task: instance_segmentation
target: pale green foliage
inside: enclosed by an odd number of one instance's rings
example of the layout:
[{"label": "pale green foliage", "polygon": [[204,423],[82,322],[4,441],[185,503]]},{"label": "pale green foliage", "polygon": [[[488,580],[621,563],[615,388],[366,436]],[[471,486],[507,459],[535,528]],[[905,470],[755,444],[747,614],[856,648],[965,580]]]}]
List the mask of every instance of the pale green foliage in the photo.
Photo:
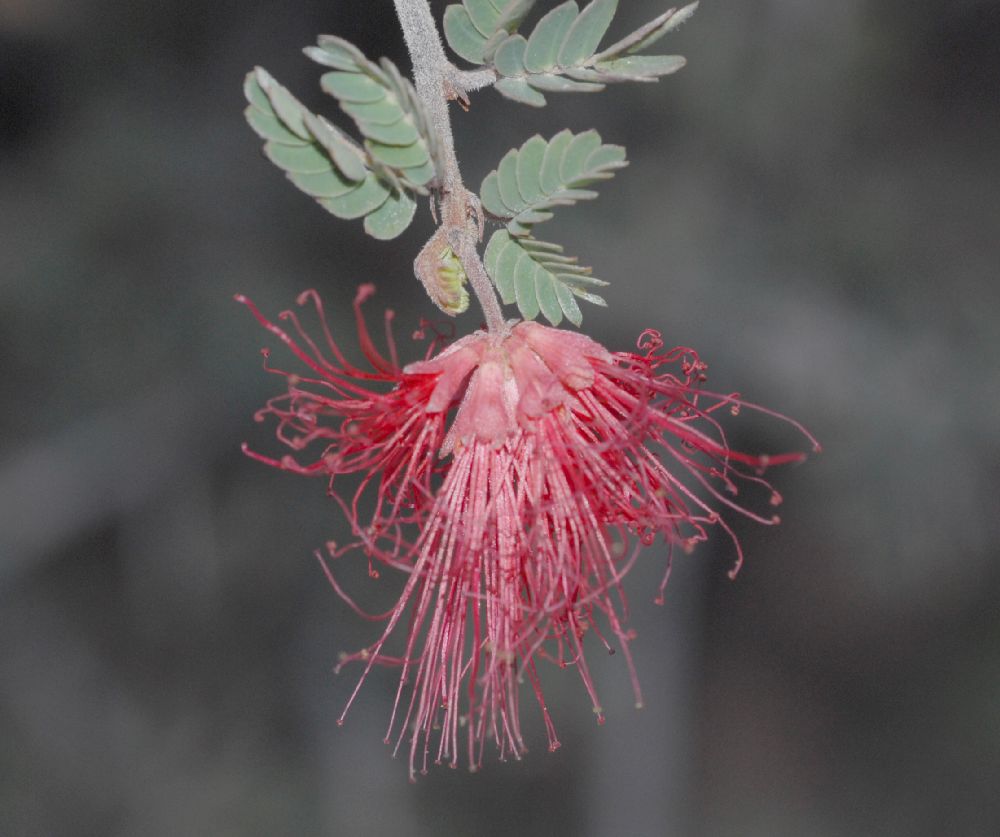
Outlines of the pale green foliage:
[{"label": "pale green foliage", "polygon": [[449,44],[459,55],[473,63],[491,66],[499,76],[495,86],[506,97],[533,106],[544,106],[546,92],[594,92],[603,90],[607,83],[630,81],[649,82],[679,70],[686,63],[682,57],[662,55],[640,56],[635,54],[651,45],[691,16],[699,4],[693,3],[680,9],[671,9],[600,53],[596,50],[612,22],[619,0],[593,0],[581,10],[575,0],[568,0],[552,9],[540,19],[527,38],[509,29],[496,30],[495,17],[486,12],[497,8],[492,0],[463,0],[463,4],[448,6],[445,17],[445,31]]},{"label": "pale green foliage", "polygon": [[[372,63],[355,46],[338,37],[324,36],[304,53],[327,69],[320,84],[353,120],[363,139],[359,144],[321,116],[315,115],[260,67],[248,75],[244,89],[249,105],[244,114],[252,128],[265,141],[264,152],[295,184],[338,218],[364,218],[366,232],[379,239],[394,239],[410,225],[416,209],[413,193],[444,198],[465,194],[459,176],[457,192],[447,179],[449,171],[457,175],[446,109],[432,122],[412,83],[386,58]],[[618,0],[592,0],[581,9],[575,0],[559,3],[540,17],[527,37],[517,32],[536,0],[463,0],[447,7],[443,25],[448,44],[463,58],[486,69],[477,72],[459,73],[445,60],[434,26],[419,24],[424,5],[401,6],[417,12],[418,26],[400,12],[410,48],[440,54],[432,60],[445,70],[434,82],[444,94],[460,97],[492,80],[503,95],[536,107],[546,104],[545,93],[601,91],[608,82],[653,81],[684,66],[683,57],[639,54],[689,18],[698,3],[667,11],[604,50],[598,51],[618,8]],[[505,304],[516,304],[526,320],[542,315],[556,326],[565,318],[579,326],[583,317],[576,299],[607,305],[593,290],[608,285],[563,252],[563,247],[535,239],[534,226],[553,218],[553,209],[598,197],[588,186],[609,178],[627,163],[622,146],[604,144],[595,130],[575,134],[565,129],[547,140],[537,134],[507,154],[482,183],[479,197],[485,214],[506,224],[491,236],[484,255],[484,268]],[[454,316],[469,307],[466,268],[448,243],[448,228],[442,225],[415,261],[415,271],[438,306]]]},{"label": "pale green foliage", "polygon": [[[579,266],[576,259],[563,255],[562,247],[533,238],[534,226],[553,218],[553,208],[595,198],[597,193],[584,187],[613,176],[614,171],[627,165],[623,147],[603,144],[596,130],[575,135],[566,129],[548,140],[536,135],[508,153],[482,183],[479,195],[485,212],[505,223],[507,228],[493,234],[485,254],[484,264],[505,305],[516,303],[523,317],[533,320],[540,312],[555,326],[565,317],[578,326],[583,318],[576,297],[604,306],[605,301],[591,291],[608,283],[591,277],[591,269]],[[545,92],[599,92],[608,82],[651,81],[680,69],[686,63],[680,56],[636,55],[691,17],[698,3],[667,11],[604,50],[598,51],[618,8],[618,0],[592,0],[582,10],[575,0],[560,3],[543,15],[526,38],[512,30],[497,31],[496,16],[499,0],[463,0],[462,5],[450,5],[446,13],[446,35],[452,48],[469,61],[489,66],[497,73],[496,88],[506,97],[534,106],[546,105]]]},{"label": "pale green foliage", "polygon": [[497,46],[510,34],[514,33],[522,20],[534,4],[535,0],[462,0],[462,4],[454,4],[447,7],[444,17],[444,30],[447,41],[457,54],[474,64],[483,64],[492,58]]},{"label": "pale green foliage", "polygon": [[431,128],[412,83],[403,78],[393,63],[383,57],[378,64],[370,61],[352,44],[336,36],[321,36],[316,47],[305,48],[306,56],[332,70],[320,77],[323,90],[336,98],[344,112],[350,116],[365,139],[365,148],[377,166],[381,165],[389,176],[396,175],[405,188],[426,193],[426,186],[434,178],[437,152],[434,132]]},{"label": "pale green foliage", "polygon": [[599,134],[592,130],[575,135],[565,129],[547,141],[536,134],[518,149],[512,149],[505,155],[498,168],[488,174],[481,185],[480,196],[483,207],[489,214],[506,222],[509,232],[516,236],[530,235],[533,225],[551,219],[553,207],[571,205],[578,201],[596,198],[597,193],[582,187],[613,177],[614,171],[627,165],[624,147],[602,143]]},{"label": "pale green foliage", "polygon": [[372,160],[364,150],[324,119],[313,114],[260,67],[247,76],[244,89],[249,105],[245,111],[248,123],[265,140],[264,151],[298,188],[316,199],[323,208],[341,218],[365,218],[365,229],[370,235],[383,240],[394,238],[404,231],[414,216],[416,204],[399,186],[371,169]]},{"label": "pale green foliage", "polygon": [[506,221],[507,228],[494,233],[487,248],[484,263],[505,304],[516,303],[525,319],[534,319],[540,312],[555,326],[565,317],[579,326],[583,318],[575,297],[603,306],[606,302],[590,290],[608,284],[592,277],[590,268],[579,267],[575,258],[564,256],[562,247],[532,238],[533,226],[551,219],[553,208],[595,198],[597,193],[582,187],[612,177],[615,171],[627,165],[624,147],[603,143],[598,133],[592,130],[576,134],[564,129],[549,140],[536,136],[506,154],[497,169],[488,174],[482,183],[480,195],[484,210],[496,218]]},{"label": "pale green foliage", "polygon": [[412,84],[385,58],[380,66],[368,61],[359,50],[341,39],[324,35],[317,47],[307,48],[306,53],[317,62],[334,69],[320,79],[324,90],[337,98],[344,112],[351,116],[365,140],[362,147],[321,116],[315,115],[260,67],[248,75],[243,89],[250,106],[244,111],[249,124],[265,142],[264,152],[297,186],[335,216],[348,219],[364,217],[366,233],[382,240],[394,239],[410,225],[417,205],[409,193],[426,194],[435,177],[436,146]]},{"label": "pale green foliage", "polygon": [[505,304],[516,303],[523,317],[534,320],[540,312],[554,325],[558,325],[564,316],[578,327],[582,321],[582,314],[574,297],[579,297],[597,305],[606,306],[605,299],[590,292],[592,288],[606,286],[607,282],[592,277],[590,268],[579,266],[576,258],[564,256],[562,246],[540,241],[530,236],[514,237],[504,228],[492,234],[484,256],[484,265]]}]

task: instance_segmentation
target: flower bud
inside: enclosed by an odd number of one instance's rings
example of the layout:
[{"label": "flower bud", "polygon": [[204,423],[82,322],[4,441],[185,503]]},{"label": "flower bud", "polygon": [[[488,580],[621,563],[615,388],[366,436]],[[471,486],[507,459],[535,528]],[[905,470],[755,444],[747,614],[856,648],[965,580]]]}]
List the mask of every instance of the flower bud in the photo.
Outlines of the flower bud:
[{"label": "flower bud", "polygon": [[445,228],[441,227],[421,251],[414,263],[415,274],[423,284],[432,301],[443,311],[452,317],[465,312],[469,306],[469,295],[465,287],[467,283],[467,276],[460,261],[447,240]]}]

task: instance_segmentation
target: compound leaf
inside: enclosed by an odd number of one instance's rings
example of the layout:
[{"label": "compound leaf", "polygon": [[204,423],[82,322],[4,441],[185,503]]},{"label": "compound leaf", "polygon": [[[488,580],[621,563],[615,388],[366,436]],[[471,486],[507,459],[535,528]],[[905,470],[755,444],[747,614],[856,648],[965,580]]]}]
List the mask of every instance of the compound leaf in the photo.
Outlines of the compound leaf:
[{"label": "compound leaf", "polygon": [[612,177],[615,171],[627,165],[624,147],[603,143],[598,133],[592,130],[575,135],[565,129],[548,140],[536,135],[528,140],[519,148],[508,151],[497,168],[485,177],[480,189],[480,198],[484,209],[491,215],[506,222],[508,230],[514,236],[530,235],[532,226],[552,217],[551,209],[595,198],[598,193],[582,188],[595,182]]},{"label": "compound leaf", "polygon": [[276,165],[288,172],[320,172],[334,169],[347,180],[356,182],[362,180],[368,171],[363,150],[354,143],[310,112],[264,70],[258,68],[247,76],[243,89],[250,105],[244,110],[248,123],[265,142],[265,152]]},{"label": "compound leaf", "polygon": [[[692,15],[699,4],[693,3],[679,10],[671,9],[602,52],[597,51],[618,7],[618,0],[592,0],[581,11],[575,0],[569,0],[552,9],[540,19],[528,37],[495,32],[481,44],[477,41],[477,58],[495,68],[499,78],[494,87],[505,97],[534,106],[543,106],[546,102],[544,94],[552,92],[596,92],[604,89],[605,84],[629,81],[650,82],[684,67],[684,59],[678,56],[639,56],[633,54],[651,45]],[[485,33],[476,31],[481,38]]]},{"label": "compound leaf", "polygon": [[[407,208],[416,204],[400,189],[399,178],[379,166],[376,160],[327,121],[312,113],[263,69],[259,68],[247,75],[244,91],[249,104],[245,111],[248,123],[265,142],[264,151],[268,158],[284,171],[293,183],[334,215],[347,219],[366,217],[365,230],[377,237],[391,237],[402,232],[412,219],[413,212]],[[333,53],[330,62],[342,61],[340,53]]]},{"label": "compound leaf", "polygon": [[321,77],[321,88],[338,100],[343,111],[353,119],[359,131],[365,138],[365,147],[375,166],[389,169],[381,173],[389,182],[423,194],[435,176],[437,153],[435,135],[411,82],[403,77],[393,63],[384,58],[377,64],[367,59],[357,48],[340,38],[328,35],[320,37],[317,47],[307,48],[306,54],[318,63],[334,68]]},{"label": "compound leaf", "polygon": [[535,319],[540,312],[552,325],[558,325],[564,317],[579,327],[583,316],[575,299],[578,297],[602,306],[607,303],[589,289],[608,285],[604,281],[592,278],[590,269],[579,266],[575,258],[564,256],[562,247],[527,237],[520,238],[512,236],[507,230],[498,230],[491,238],[484,255],[484,265],[505,304],[516,303],[524,319]]}]

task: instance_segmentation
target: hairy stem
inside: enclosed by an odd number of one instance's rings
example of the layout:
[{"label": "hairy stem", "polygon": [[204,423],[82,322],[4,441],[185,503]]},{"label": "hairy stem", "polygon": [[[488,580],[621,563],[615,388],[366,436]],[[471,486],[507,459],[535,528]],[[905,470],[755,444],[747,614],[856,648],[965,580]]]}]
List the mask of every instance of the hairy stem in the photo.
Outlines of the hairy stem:
[{"label": "hairy stem", "polygon": [[490,71],[459,72],[447,58],[427,0],[393,0],[412,61],[416,90],[427,112],[440,147],[443,170],[439,174],[441,197],[441,226],[465,270],[472,288],[482,308],[488,329],[493,334],[504,334],[507,328],[499,302],[478,254],[477,243],[480,238],[480,210],[476,197],[464,187],[455,151],[448,103],[449,99],[465,95],[466,90],[491,84]]}]

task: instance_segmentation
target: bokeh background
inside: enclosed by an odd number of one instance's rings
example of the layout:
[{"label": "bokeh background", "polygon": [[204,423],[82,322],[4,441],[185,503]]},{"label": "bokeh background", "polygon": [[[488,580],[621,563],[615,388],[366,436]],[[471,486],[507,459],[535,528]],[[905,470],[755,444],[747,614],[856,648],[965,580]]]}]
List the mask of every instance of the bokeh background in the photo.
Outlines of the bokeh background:
[{"label": "bokeh background", "polygon": [[[598,97],[555,97],[537,113],[485,92],[455,117],[458,149],[470,185],[531,133],[592,127],[629,148],[632,166],[604,188],[600,201],[565,211],[550,232],[612,282],[609,310],[587,309],[585,327],[613,347],[628,347],[647,326],[698,349],[711,364],[711,382],[802,419],[824,443],[823,455],[774,475],[787,499],[779,529],[740,528],[749,562],[734,583],[725,576],[733,557],[723,543],[677,562],[664,609],[652,605],[663,557],[652,549],[628,581],[647,709],[635,712],[620,654],[596,666],[608,723],[599,729],[573,672],[545,678],[564,748],[551,755],[530,711],[535,747],[522,764],[490,763],[480,775],[440,768],[413,787],[381,742],[394,682],[390,673],[373,676],[344,728],[334,725],[354,678],[330,672],[336,657],[373,636],[329,590],[310,552],[343,528],[321,485],[264,468],[239,454],[243,439],[274,449],[250,413],[280,385],[260,369],[265,335],[231,296],[242,291],[274,313],[306,287],[319,288],[343,330],[356,284],[374,280],[405,333],[433,311],[410,274],[411,259],[433,228],[426,211],[398,242],[386,246],[324,213],[266,162],[241,116],[243,73],[261,63],[311,104],[324,107],[316,69],[298,50],[328,31],[408,65],[388,0],[310,0],[129,3],[106,0],[0,0],[0,835],[40,835],[1000,835],[1000,151],[1000,3],[984,0],[931,4],[900,0],[711,0],[665,44],[691,65],[656,86],[620,87]],[[736,441],[759,450],[793,442],[779,427],[734,420]],[[625,1],[611,35],[629,32],[667,4]]]}]

